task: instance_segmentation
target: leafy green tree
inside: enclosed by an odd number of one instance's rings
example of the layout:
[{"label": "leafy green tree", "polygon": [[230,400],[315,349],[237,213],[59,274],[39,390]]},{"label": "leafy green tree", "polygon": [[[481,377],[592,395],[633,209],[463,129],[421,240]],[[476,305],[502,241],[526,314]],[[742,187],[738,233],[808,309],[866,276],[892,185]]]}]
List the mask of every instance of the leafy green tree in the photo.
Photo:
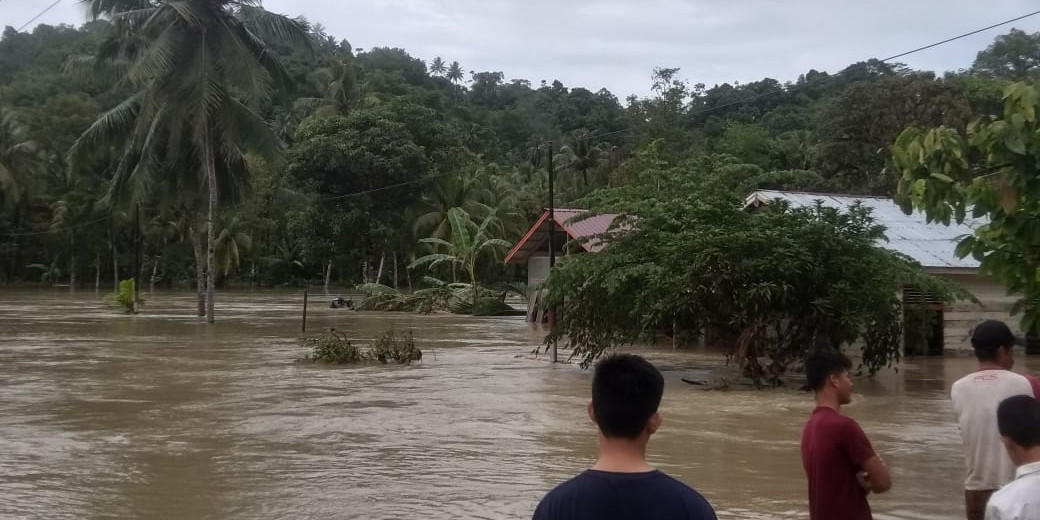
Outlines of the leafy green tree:
[{"label": "leafy green tree", "polygon": [[83,147],[114,135],[130,135],[127,151],[145,158],[131,165],[124,160],[122,168],[154,167],[159,158],[154,155],[154,141],[166,130],[170,136],[185,139],[180,145],[167,146],[166,152],[179,153],[189,147],[197,151],[198,168],[207,184],[207,321],[214,322],[216,234],[214,221],[219,204],[218,164],[244,163],[243,150],[250,150],[262,156],[274,157],[280,145],[267,123],[251,108],[269,101],[273,86],[287,86],[292,82],[282,65],[272,56],[266,41],[292,41],[305,46],[311,42],[304,24],[264,10],[256,0],[205,0],[142,2],[135,0],[91,0],[89,5],[93,17],[107,16],[114,21],[114,38],[101,49],[111,49],[105,58],[124,58],[129,67],[126,76],[136,89],[128,99],[106,114],[81,137]]},{"label": "leafy green tree", "polygon": [[894,175],[884,175],[887,157],[884,151],[895,139],[904,128],[910,125],[932,126],[941,124],[954,127],[963,127],[972,113],[964,97],[950,86],[928,74],[910,74],[906,75],[890,75],[874,81],[864,81],[853,84],[843,93],[835,105],[824,113],[825,123],[820,131],[822,137],[817,154],[817,167],[825,177],[835,179],[848,191],[872,194],[890,195],[895,191],[896,180]]},{"label": "leafy green tree", "polygon": [[[952,294],[952,289],[921,271],[920,267],[876,244],[884,235],[864,207],[840,211],[823,207],[793,208],[780,204],[752,213],[742,210],[740,196],[720,186],[689,166],[659,167],[640,176],[644,182],[600,192],[591,201],[595,211],[617,211],[626,216],[608,236],[609,246],[594,255],[572,255],[561,260],[545,284],[546,304],[558,310],[557,328],[546,342],[564,342],[586,366],[609,349],[638,341],[654,331],[675,329],[708,336],[737,361],[742,373],[758,383],[780,384],[785,373],[812,349],[847,348],[862,340],[864,368],[873,373],[898,358],[901,344],[899,295],[904,283],[917,284],[943,294]],[[645,166],[653,163],[653,153],[639,159]]]},{"label": "leafy green tree", "polygon": [[974,234],[962,239],[956,250],[962,258],[970,255],[980,261],[980,273],[993,277],[1018,298],[1011,308],[1011,314],[1021,314],[1021,329],[1035,332],[1040,321],[1040,166],[1040,142],[1036,137],[1040,131],[1040,89],[1030,83],[1016,83],[1009,86],[1005,94],[1003,117],[996,120],[980,119],[969,125],[966,131],[944,126],[927,129],[909,127],[901,134],[892,149],[893,158],[902,175],[899,185],[899,200],[907,213],[915,208],[923,209],[929,220],[948,224],[952,221],[961,222],[969,215],[988,218],[988,223],[976,228]]},{"label": "leafy green tree", "polygon": [[990,46],[978,53],[972,68],[973,72],[985,76],[1013,81],[1040,78],[1040,32],[1031,34],[1025,32],[1019,29],[1012,29],[1009,33],[997,37]]}]

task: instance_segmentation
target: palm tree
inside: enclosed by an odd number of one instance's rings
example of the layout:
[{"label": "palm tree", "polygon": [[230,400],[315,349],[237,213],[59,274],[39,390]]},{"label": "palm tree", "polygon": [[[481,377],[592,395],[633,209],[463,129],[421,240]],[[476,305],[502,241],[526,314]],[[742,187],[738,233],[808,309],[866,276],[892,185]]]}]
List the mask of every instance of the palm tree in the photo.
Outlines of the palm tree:
[{"label": "palm tree", "polygon": [[[88,0],[94,19],[106,16],[112,20],[113,37],[99,45],[101,56],[128,62],[127,79],[137,89],[128,99],[105,114],[76,142],[79,147],[101,144],[106,137],[125,136],[125,154],[116,170],[161,169],[160,148],[168,154],[195,150],[194,164],[204,180],[208,197],[206,214],[207,256],[206,314],[210,324],[214,319],[216,237],[214,223],[220,197],[220,175],[244,167],[248,151],[273,160],[282,147],[272,130],[252,108],[268,104],[273,88],[290,85],[291,78],[267,45],[274,41],[309,46],[311,42],[305,24],[264,10],[259,0]],[[178,140],[161,146],[157,141],[166,136]]]},{"label": "palm tree", "polygon": [[480,213],[487,214],[491,209],[482,202],[491,195],[479,185],[472,176],[464,175],[447,177],[432,185],[430,191],[425,194],[421,203],[424,212],[414,221],[413,230],[416,236],[424,236],[445,239],[449,238],[451,231],[451,224],[449,218],[451,210],[457,208],[469,215]]},{"label": "palm tree", "polygon": [[460,82],[464,79],[464,73],[462,68],[458,61],[453,61],[447,70],[446,77],[451,83],[456,84]]},{"label": "palm tree", "polygon": [[231,219],[221,232],[217,239],[217,257],[216,261],[218,270],[225,277],[236,271],[240,264],[242,254],[250,251],[252,247],[252,239],[245,231],[245,223],[237,216]]},{"label": "palm tree", "polygon": [[18,119],[14,112],[0,107],[0,204],[13,206],[27,201],[30,181],[43,167],[43,160],[36,143],[28,138],[28,129]]},{"label": "palm tree", "polygon": [[568,167],[573,171],[581,173],[584,189],[589,189],[588,171],[600,165],[602,152],[598,147],[592,145],[588,132],[584,131],[580,131],[571,137],[568,144],[562,148],[562,152],[567,158]]},{"label": "palm tree", "polygon": [[414,261],[408,268],[413,268],[427,264],[432,269],[441,264],[446,263],[461,267],[468,274],[471,286],[473,307],[475,311],[479,292],[476,277],[476,262],[486,253],[509,248],[512,244],[504,240],[490,237],[489,231],[496,218],[494,214],[488,216],[477,226],[468,214],[460,208],[452,208],[448,214],[452,234],[450,241],[433,237],[420,240],[420,242],[440,248],[444,252],[428,254]]},{"label": "palm tree", "polygon": [[317,115],[348,115],[357,105],[361,97],[361,90],[356,66],[348,60],[335,60],[330,63],[329,67],[317,70],[312,79],[317,84],[322,95],[320,98],[299,98],[296,102],[296,107],[313,111]]},{"label": "palm tree", "polygon": [[445,63],[441,57],[435,57],[432,61],[430,65],[430,70],[431,74],[439,76],[443,76],[447,72],[447,68]]}]

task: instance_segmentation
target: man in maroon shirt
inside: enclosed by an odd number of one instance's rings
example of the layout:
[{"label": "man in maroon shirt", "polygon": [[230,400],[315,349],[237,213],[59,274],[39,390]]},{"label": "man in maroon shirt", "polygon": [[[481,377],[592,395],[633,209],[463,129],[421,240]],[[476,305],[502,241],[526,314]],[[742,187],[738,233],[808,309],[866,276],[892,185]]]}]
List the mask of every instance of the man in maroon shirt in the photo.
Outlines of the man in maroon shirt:
[{"label": "man in maroon shirt", "polygon": [[887,469],[856,421],[840,414],[840,407],[851,402],[853,384],[850,377],[851,361],[838,351],[824,350],[812,353],[804,363],[808,385],[814,392],[817,406],[804,427],[801,444],[803,466],[808,478],[808,490],[811,520],[872,520],[872,515],[866,496],[871,492],[882,493],[891,488],[891,480]]}]

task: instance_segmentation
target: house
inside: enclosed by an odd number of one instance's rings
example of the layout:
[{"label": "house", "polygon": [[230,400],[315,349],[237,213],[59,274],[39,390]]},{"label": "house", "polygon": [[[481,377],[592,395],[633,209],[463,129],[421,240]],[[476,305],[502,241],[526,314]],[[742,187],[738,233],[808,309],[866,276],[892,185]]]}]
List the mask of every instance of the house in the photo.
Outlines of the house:
[{"label": "house", "polygon": [[[549,244],[549,235],[550,223],[554,221],[556,257],[572,253],[589,252],[598,252],[606,245],[603,241],[593,237],[606,233],[618,215],[614,214],[603,214],[581,219],[588,211],[579,209],[553,209],[553,221],[549,220],[549,211],[546,210],[524,236],[506,256],[504,262],[508,265],[526,265],[528,272],[528,301],[532,310],[536,308],[537,291],[542,282],[548,277],[550,267]],[[529,318],[534,319],[533,313]]]},{"label": "house", "polygon": [[[954,281],[976,297],[978,302],[965,301],[946,303],[936,301],[909,288],[903,291],[904,312],[923,311],[929,332],[923,345],[913,346],[909,340],[904,344],[907,354],[940,354],[945,350],[970,350],[969,333],[973,326],[983,319],[997,319],[1005,321],[1014,329],[1018,320],[1010,317],[1009,310],[1014,300],[1001,285],[979,273],[979,262],[970,257],[958,258],[954,252],[960,237],[972,233],[975,228],[986,223],[986,219],[968,218],[961,224],[953,223],[949,226],[927,222],[925,216],[919,211],[907,216],[892,199],[883,197],[853,196],[782,191],[759,190],[748,195],[745,201],[745,210],[752,211],[774,200],[784,200],[796,207],[810,206],[819,202],[828,207],[846,208],[858,202],[871,209],[874,220],[886,228],[887,240],[881,246],[907,256],[920,264],[926,272]],[[905,314],[908,322],[911,315]]]}]

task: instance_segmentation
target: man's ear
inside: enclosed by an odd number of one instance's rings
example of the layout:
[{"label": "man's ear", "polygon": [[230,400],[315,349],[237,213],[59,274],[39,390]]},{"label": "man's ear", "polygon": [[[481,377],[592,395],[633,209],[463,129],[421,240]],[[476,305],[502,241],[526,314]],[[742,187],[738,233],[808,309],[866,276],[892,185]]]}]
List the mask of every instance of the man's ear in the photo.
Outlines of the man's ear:
[{"label": "man's ear", "polygon": [[587,407],[587,411],[589,419],[595,424],[597,422],[594,411],[593,403],[590,401]]},{"label": "man's ear", "polygon": [[663,421],[663,420],[659,412],[655,412],[649,419],[647,423],[646,429],[649,434],[654,434],[660,427]]}]

